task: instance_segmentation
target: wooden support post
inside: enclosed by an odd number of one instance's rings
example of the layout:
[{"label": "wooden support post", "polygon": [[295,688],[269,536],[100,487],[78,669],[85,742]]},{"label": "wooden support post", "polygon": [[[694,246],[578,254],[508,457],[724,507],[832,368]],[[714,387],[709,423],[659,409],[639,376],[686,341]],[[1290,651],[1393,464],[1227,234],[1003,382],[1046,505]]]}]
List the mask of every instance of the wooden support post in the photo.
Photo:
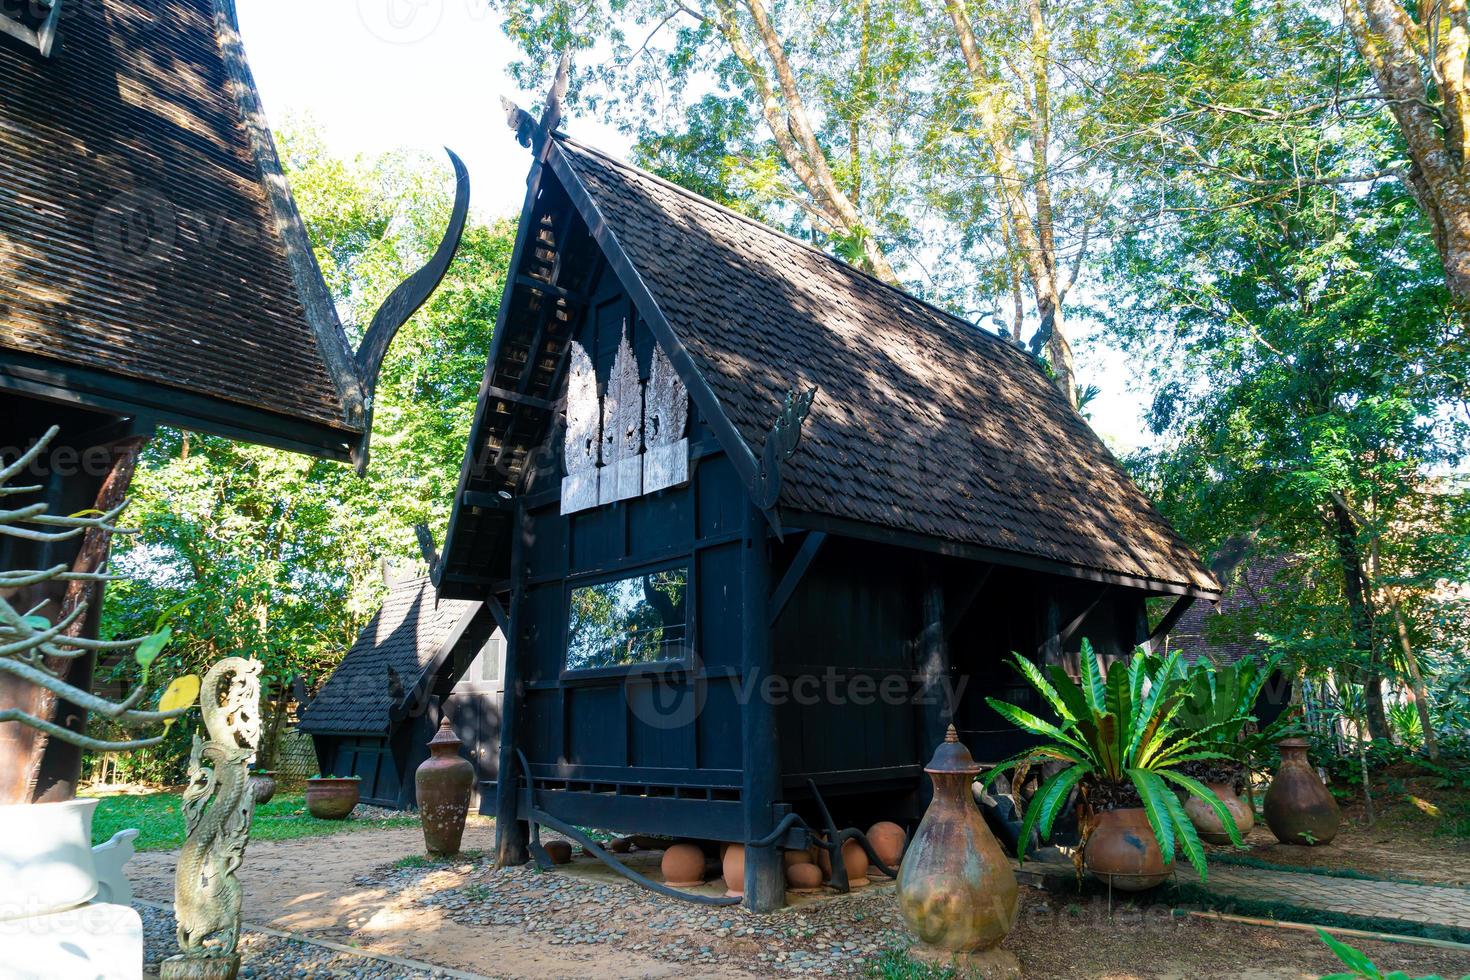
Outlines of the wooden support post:
[{"label": "wooden support post", "polygon": [[[746,686],[751,695],[742,710],[742,736],[744,829],[747,842],[767,837],[775,828],[775,806],[781,789],[775,707],[768,695],[766,680],[774,670],[768,613],[770,594],[770,554],[765,514],[748,502],[743,521],[742,582],[742,664]],[[784,870],[780,849],[774,845],[761,848],[747,847],[745,858],[745,894],[747,907],[756,912],[770,912],[783,906],[785,893]]]},{"label": "wooden support post", "polygon": [[496,826],[496,867],[520,866],[529,860],[529,824],[519,819],[518,809],[520,780],[523,776],[530,783],[531,773],[522,773],[517,755],[519,710],[524,691],[521,677],[523,609],[525,572],[524,561],[525,511],[517,507],[513,523],[511,567],[512,588],[504,674],[504,688],[495,810]]},{"label": "wooden support post", "polygon": [[[953,690],[946,630],[944,589],[940,578],[931,575],[925,583],[922,595],[922,631],[918,648],[917,669],[920,691],[920,758],[927,759],[945,738],[948,726],[952,723],[957,705],[952,703]],[[932,799],[932,782],[926,778],[919,781],[920,812],[926,810]]]}]

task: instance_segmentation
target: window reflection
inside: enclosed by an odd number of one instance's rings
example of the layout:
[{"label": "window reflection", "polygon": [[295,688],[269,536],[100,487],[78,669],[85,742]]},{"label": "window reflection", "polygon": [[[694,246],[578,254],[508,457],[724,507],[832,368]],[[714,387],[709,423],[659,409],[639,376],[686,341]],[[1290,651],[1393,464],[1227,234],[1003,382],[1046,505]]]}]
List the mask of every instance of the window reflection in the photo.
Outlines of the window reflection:
[{"label": "window reflection", "polygon": [[569,671],[680,659],[686,634],[687,567],[678,567],[573,589],[570,597],[569,636],[566,664]]}]

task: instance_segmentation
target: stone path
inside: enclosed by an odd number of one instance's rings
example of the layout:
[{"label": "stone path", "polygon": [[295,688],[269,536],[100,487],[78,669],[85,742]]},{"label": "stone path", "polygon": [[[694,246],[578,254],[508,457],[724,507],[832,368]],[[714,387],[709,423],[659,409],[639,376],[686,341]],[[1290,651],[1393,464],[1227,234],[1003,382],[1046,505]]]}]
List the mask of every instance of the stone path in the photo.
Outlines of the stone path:
[{"label": "stone path", "polygon": [[[1343,878],[1305,872],[1289,872],[1227,865],[1211,864],[1205,888],[1219,895],[1287,904],[1344,914],[1464,929],[1470,929],[1470,890],[1450,887]],[[1181,882],[1198,883],[1195,871],[1181,860],[1178,874]]]}]

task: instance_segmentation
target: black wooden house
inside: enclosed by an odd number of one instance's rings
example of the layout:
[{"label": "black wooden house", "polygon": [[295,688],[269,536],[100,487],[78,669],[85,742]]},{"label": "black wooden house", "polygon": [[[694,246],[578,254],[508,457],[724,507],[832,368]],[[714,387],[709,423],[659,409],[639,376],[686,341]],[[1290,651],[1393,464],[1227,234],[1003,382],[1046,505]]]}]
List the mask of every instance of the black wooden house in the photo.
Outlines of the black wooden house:
[{"label": "black wooden house", "polygon": [[497,813],[501,861],[525,861],[529,823],[746,842],[748,902],[767,909],[783,901],[778,847],[803,843],[801,823],[820,824],[824,805],[839,826],[919,816],[928,784],[920,770],[952,718],[976,758],[1000,760],[1018,739],[983,703],[986,695],[1025,699],[1007,654],[1061,661],[1086,637],[1115,654],[1149,638],[1145,599],[1180,596],[1163,630],[1193,597],[1215,598],[1218,586],[1027,353],[762,224],[544,128],[530,133],[536,153],[509,279],[438,575],[442,596],[484,601],[510,637]]},{"label": "black wooden house", "polygon": [[498,767],[504,640],[483,602],[439,599],[430,580],[420,577],[397,582],[332,675],[302,711],[297,730],[312,737],[321,774],[361,778],[361,800],[375,805],[407,809],[416,807],[415,771],[428,756],[427,744],[446,714],[463,745],[460,753],[475,765],[480,785],[493,785]]}]

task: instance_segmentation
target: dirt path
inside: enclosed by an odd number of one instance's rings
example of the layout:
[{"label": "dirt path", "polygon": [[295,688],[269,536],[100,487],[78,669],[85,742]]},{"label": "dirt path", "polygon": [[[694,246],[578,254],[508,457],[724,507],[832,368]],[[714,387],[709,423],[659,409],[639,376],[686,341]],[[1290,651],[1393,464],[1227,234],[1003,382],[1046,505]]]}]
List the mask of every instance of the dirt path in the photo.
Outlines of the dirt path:
[{"label": "dirt path", "polygon": [[[460,970],[494,976],[634,978],[687,976],[689,968],[607,946],[579,948],[553,944],[518,927],[482,925],[472,927],[453,922],[439,908],[416,905],[414,893],[355,884],[353,880],[402,857],[422,854],[423,838],[418,828],[402,828],[333,837],[251,842],[241,876],[244,892],[242,917],[246,922],[332,940],[369,951],[417,959]],[[176,852],[141,853],[127,866],[137,897],[156,902],[172,902]],[[464,876],[452,870],[437,870],[423,878],[423,887],[434,890],[458,888]],[[466,829],[464,848],[491,850],[493,831],[485,825]],[[700,972],[709,977],[749,978],[743,970]]]}]

